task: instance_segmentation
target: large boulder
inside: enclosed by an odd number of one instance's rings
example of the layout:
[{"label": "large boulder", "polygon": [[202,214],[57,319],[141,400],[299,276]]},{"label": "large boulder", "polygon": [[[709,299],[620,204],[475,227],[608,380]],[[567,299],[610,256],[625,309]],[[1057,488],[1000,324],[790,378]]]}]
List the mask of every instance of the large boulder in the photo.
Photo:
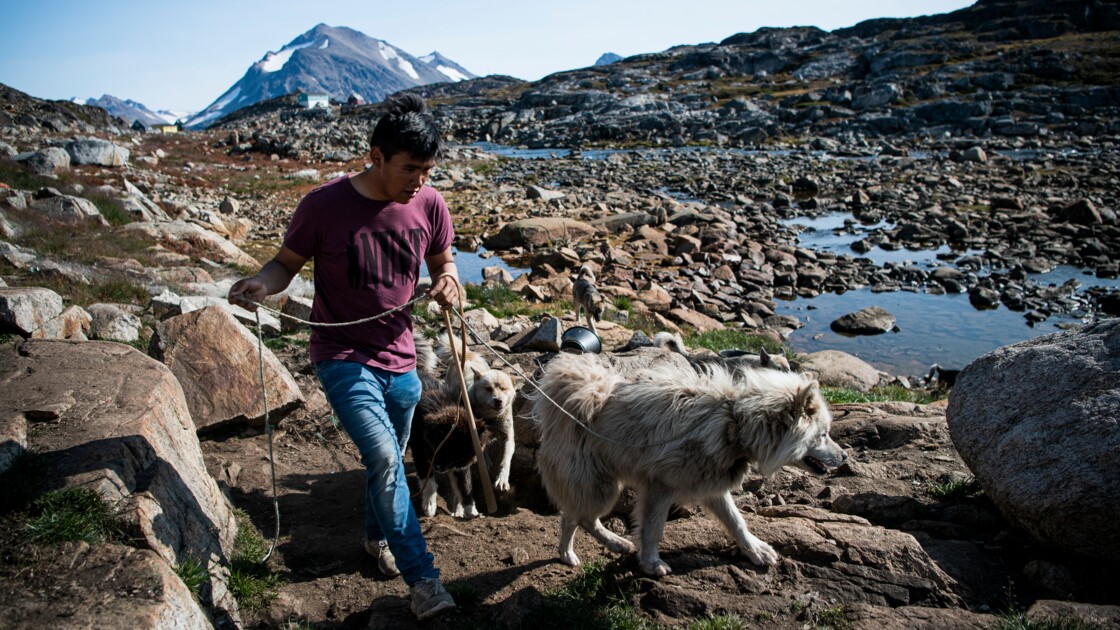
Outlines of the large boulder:
[{"label": "large boulder", "polygon": [[[91,489],[111,503],[121,504],[135,536],[171,566],[194,560],[208,567],[211,587],[200,593],[204,601],[236,612],[236,604],[228,590],[228,564],[237,528],[229,503],[206,470],[196,431],[178,381],[166,367],[128,346],[110,342],[77,342],[53,340],[26,340],[0,350],[0,417],[35,425],[26,431],[27,449],[43,457],[46,479],[55,487],[79,485]],[[119,617],[104,623],[115,626]]]},{"label": "large boulder", "polygon": [[[258,360],[258,342],[255,336],[223,308],[211,306],[166,320],[159,324],[151,340],[150,354],[167,365],[179,380],[196,427],[204,429],[227,423],[244,421],[256,423],[263,421],[260,368]],[[275,423],[285,414],[305,401],[293,377],[268,348],[262,350],[270,422]]]},{"label": "large boulder", "polygon": [[63,336],[60,318],[63,312],[63,302],[62,297],[50,289],[38,287],[0,287],[0,332],[14,332],[24,337],[41,338],[58,338]]},{"label": "large boulder", "polygon": [[556,217],[543,217],[524,219],[505,224],[498,233],[484,242],[485,248],[496,251],[518,247],[533,248],[552,245],[573,244],[596,234],[596,229],[586,223],[572,219]]},{"label": "large boulder", "polygon": [[823,350],[808,355],[801,360],[801,371],[816,377],[822,385],[827,386],[847,388],[865,392],[878,385],[881,377],[879,372],[872,366],[861,359],[845,352],[834,350]]},{"label": "large boulder", "polygon": [[992,501],[1008,520],[1043,541],[1087,557],[1120,561],[1120,491],[1120,457],[1120,319],[1109,319],[1076,330],[1049,335],[997,349],[971,362],[959,375],[948,402],[947,419],[954,445]]},{"label": "large boulder", "polygon": [[95,204],[85,198],[62,194],[53,188],[45,188],[35,193],[35,199],[30,206],[42,212],[52,219],[70,223],[81,223],[90,222],[108,226],[108,221],[103,217]]},{"label": "large boulder", "polygon": [[115,544],[90,545],[83,542],[68,542],[61,545],[56,554],[42,562],[35,571],[21,571],[0,590],[0,627],[11,629],[54,629],[105,628],[123,625],[138,628],[174,628],[178,630],[209,629],[214,627],[186,586],[156,553]]},{"label": "large boulder", "polygon": [[830,327],[834,332],[850,335],[873,335],[888,332],[895,328],[896,322],[895,316],[879,306],[871,306],[856,312],[846,314],[831,322]]},{"label": "large boulder", "polygon": [[16,160],[21,162],[33,173],[46,176],[55,175],[69,171],[71,162],[70,155],[66,150],[59,147],[47,147],[37,151],[17,156]]},{"label": "large boulder", "polygon": [[94,138],[83,138],[73,140],[66,144],[65,149],[69,154],[73,164],[83,164],[115,167],[127,164],[129,157],[129,150],[105,140]]},{"label": "large boulder", "polygon": [[248,268],[256,269],[261,265],[257,260],[223,237],[192,222],[177,220],[178,221],[151,223],[131,223],[122,227],[126,230],[137,230],[147,237],[158,241],[169,250],[198,259],[204,258],[227,265],[238,265]]}]

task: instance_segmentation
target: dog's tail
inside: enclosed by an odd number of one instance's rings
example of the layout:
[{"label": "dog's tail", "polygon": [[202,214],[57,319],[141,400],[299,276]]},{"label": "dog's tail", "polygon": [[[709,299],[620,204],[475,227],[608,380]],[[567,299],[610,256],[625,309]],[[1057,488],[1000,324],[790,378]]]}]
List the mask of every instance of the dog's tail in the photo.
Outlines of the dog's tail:
[{"label": "dog's tail", "polygon": [[662,331],[655,334],[652,340],[654,346],[664,348],[664,349],[684,355],[688,354],[680,334]]},{"label": "dog's tail", "polygon": [[460,357],[463,355],[463,348],[461,342],[457,337],[451,336],[445,331],[441,331],[435,339],[434,350],[440,362],[445,365],[450,365],[453,361],[454,354],[452,352],[452,346]]},{"label": "dog's tail", "polygon": [[439,372],[439,360],[436,353],[431,339],[421,334],[416,334],[414,343],[415,345],[417,364],[417,370],[430,376],[436,376]]},{"label": "dog's tail", "polygon": [[570,354],[562,353],[548,363],[539,382],[540,391],[532,394],[534,420],[543,433],[574,425],[568,414],[586,424],[592,424],[618,385],[624,380],[594,354]]}]

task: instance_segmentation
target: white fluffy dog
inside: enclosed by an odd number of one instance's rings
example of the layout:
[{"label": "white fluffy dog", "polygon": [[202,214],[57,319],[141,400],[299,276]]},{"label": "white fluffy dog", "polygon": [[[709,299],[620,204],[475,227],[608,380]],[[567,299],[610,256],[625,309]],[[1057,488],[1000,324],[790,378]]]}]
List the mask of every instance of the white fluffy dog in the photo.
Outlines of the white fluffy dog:
[{"label": "white fluffy dog", "polygon": [[448,366],[444,386],[450,392],[457,396],[461,388],[459,377],[460,366],[455,360],[451,348],[452,343],[458,352],[458,356],[465,361],[464,379],[468,388],[468,399],[475,417],[488,423],[501,444],[500,462],[493,483],[494,489],[504,492],[510,490],[509,478],[515,446],[513,410],[516,394],[516,390],[510,375],[499,369],[492,369],[478,353],[461,347],[460,340],[442,333],[438,338],[435,351],[440,360]]},{"label": "white fluffy dog", "polygon": [[[745,555],[758,565],[776,565],[780,555],[768,544],[750,533],[730,493],[740,487],[751,462],[766,476],[786,465],[798,465],[818,475],[846,461],[847,454],[828,435],[832,417],[816,382],[798,374],[769,370],[736,370],[734,374],[716,363],[698,369],[682,362],[663,362],[624,376],[595,354],[561,354],[548,363],[539,384],[541,391],[587,427],[583,427],[539,393],[533,398],[533,414],[539,428],[541,442],[537,462],[544,486],[561,513],[560,559],[573,567],[581,563],[572,546],[578,524],[614,554],[638,551],[641,570],[653,576],[664,576],[672,570],[659,556],[658,547],[672,503],[699,502],[723,525]],[[624,484],[638,492],[634,515],[637,545],[605,528],[599,519],[613,507]]]}]

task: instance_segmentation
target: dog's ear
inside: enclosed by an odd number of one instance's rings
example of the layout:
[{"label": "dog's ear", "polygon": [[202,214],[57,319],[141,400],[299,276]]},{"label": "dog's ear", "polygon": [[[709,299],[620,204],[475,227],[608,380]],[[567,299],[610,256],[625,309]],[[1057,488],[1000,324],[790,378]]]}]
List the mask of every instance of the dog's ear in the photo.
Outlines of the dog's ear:
[{"label": "dog's ear", "polygon": [[792,410],[794,419],[798,420],[803,417],[811,417],[819,413],[819,383],[814,379],[803,382],[799,387],[793,399]]},{"label": "dog's ear", "polygon": [[483,372],[479,370],[476,366],[472,364],[469,367],[474,381],[476,382],[482,379]]},{"label": "dog's ear", "polygon": [[770,368],[774,367],[774,365],[770,355],[765,349],[761,347],[759,356],[760,358],[760,366],[763,367]]}]

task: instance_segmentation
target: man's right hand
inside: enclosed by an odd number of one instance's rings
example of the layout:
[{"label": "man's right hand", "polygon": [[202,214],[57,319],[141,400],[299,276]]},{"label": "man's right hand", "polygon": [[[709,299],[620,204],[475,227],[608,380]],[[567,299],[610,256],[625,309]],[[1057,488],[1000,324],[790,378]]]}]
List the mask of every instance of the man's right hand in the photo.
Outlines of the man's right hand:
[{"label": "man's right hand", "polygon": [[231,287],[227,298],[230,304],[239,306],[251,312],[255,312],[257,308],[257,303],[261,303],[268,296],[268,289],[264,282],[260,280],[256,275],[252,277],[243,279],[233,284]]}]

